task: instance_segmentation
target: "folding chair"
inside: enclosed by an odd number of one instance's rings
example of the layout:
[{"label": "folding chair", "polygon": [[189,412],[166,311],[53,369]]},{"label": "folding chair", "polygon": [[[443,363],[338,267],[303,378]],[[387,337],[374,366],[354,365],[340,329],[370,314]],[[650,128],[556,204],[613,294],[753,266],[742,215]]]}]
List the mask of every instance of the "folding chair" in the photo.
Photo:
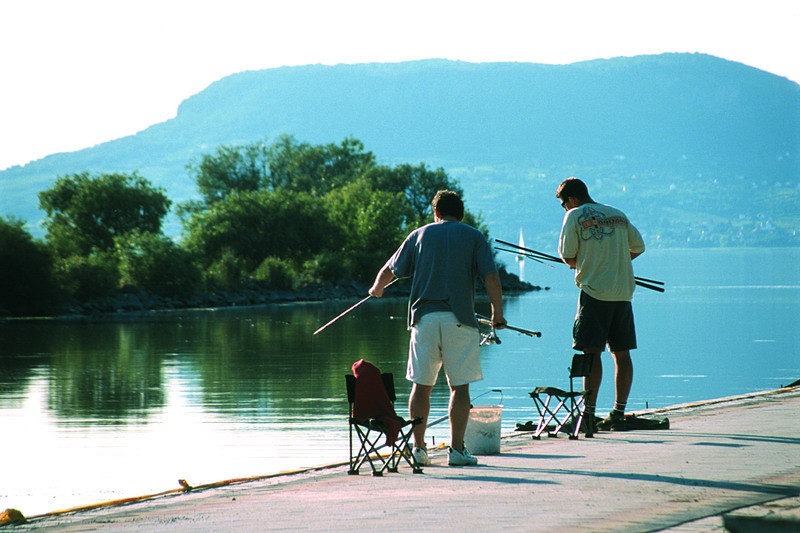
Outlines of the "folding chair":
[{"label": "folding chair", "polygon": [[[401,460],[405,460],[415,474],[424,472],[414,457],[409,443],[413,428],[424,420],[419,416],[411,420],[406,420],[396,414],[394,407],[396,396],[392,373],[382,373],[370,363],[362,359],[353,364],[353,374],[345,375],[349,410],[350,457],[348,474],[357,475],[361,466],[367,461],[370,465],[373,476],[382,476],[384,471],[397,472]],[[358,439],[357,450],[354,446],[354,435]]]},{"label": "folding chair", "polygon": [[[538,411],[539,419],[533,438],[538,439],[545,430],[549,436],[555,436],[561,431],[568,433],[570,439],[577,439],[581,428],[585,412],[585,398],[591,391],[587,389],[575,392],[573,385],[574,378],[588,377],[591,373],[593,360],[592,355],[573,354],[571,365],[568,369],[570,384],[569,392],[555,387],[537,387],[530,394]],[[586,438],[593,438],[594,426],[594,421],[589,419],[585,433]]]}]

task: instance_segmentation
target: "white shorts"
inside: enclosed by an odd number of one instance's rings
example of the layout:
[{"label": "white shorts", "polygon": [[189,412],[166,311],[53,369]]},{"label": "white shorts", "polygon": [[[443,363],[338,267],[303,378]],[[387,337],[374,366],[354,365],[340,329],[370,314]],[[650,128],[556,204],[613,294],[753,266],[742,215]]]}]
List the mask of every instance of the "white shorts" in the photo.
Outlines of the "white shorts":
[{"label": "white shorts", "polygon": [[436,383],[439,371],[443,367],[450,387],[459,386],[483,379],[480,361],[480,335],[477,329],[460,323],[452,312],[432,312],[424,315],[411,329],[411,334],[406,379],[421,385],[432,386]]}]

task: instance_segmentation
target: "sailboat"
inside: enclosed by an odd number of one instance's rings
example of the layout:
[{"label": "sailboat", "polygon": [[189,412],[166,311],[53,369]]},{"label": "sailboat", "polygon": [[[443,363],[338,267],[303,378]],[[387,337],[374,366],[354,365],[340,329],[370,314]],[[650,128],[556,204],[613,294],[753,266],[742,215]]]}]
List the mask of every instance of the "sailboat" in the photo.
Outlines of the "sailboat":
[{"label": "sailboat", "polygon": [[519,246],[520,252],[516,256],[516,260],[518,264],[519,276],[520,281],[524,281],[524,277],[525,255],[521,252],[525,247],[522,228],[520,226],[519,235]]}]

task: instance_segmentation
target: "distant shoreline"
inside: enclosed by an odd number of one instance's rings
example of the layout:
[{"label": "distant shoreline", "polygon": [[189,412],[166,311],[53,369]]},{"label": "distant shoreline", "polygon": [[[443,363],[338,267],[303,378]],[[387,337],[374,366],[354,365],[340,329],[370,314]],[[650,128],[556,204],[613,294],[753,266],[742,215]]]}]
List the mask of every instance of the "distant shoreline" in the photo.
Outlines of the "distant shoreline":
[{"label": "distant shoreline", "polygon": [[[368,294],[369,287],[364,283],[353,281],[341,281],[336,283],[327,282],[300,288],[296,290],[279,290],[252,286],[234,290],[214,289],[185,298],[167,297],[156,295],[139,288],[123,288],[114,295],[83,301],[74,301],[64,305],[62,311],[50,315],[22,317],[0,317],[0,320],[76,320],[120,317],[160,311],[213,309],[224,308],[237,308],[271,304],[317,302],[363,297]],[[541,287],[522,281],[514,274],[509,273],[503,269],[501,273],[501,281],[504,293],[511,294],[543,290],[549,290],[549,287]],[[409,294],[407,284],[398,283],[386,290],[386,297],[405,297]],[[482,288],[475,292],[479,295]]]}]

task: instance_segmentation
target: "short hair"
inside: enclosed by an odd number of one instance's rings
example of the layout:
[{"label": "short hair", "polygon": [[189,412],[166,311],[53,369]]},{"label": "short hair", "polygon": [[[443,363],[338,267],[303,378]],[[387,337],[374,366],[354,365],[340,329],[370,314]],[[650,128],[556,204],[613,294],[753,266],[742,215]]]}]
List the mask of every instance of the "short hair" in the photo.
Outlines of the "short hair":
[{"label": "short hair", "polygon": [[464,204],[458,193],[450,190],[439,190],[434,197],[431,203],[432,207],[436,210],[438,210],[441,216],[450,216],[455,218],[459,221],[463,220],[464,212]]},{"label": "short hair", "polygon": [[590,199],[588,189],[585,183],[579,179],[574,177],[571,177],[564,180],[557,189],[555,197],[561,200],[566,200],[570,197],[574,197],[584,201]]}]

